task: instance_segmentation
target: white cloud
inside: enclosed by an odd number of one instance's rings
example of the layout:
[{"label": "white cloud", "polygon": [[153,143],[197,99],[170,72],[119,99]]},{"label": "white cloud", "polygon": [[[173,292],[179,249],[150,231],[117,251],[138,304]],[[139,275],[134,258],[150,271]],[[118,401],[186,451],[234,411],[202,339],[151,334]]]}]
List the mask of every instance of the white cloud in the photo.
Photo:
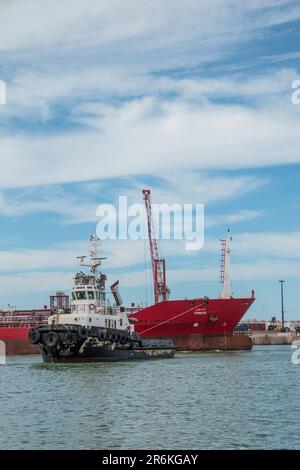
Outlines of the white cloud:
[{"label": "white cloud", "polygon": [[[77,257],[88,253],[89,246],[87,241],[78,241],[74,242],[57,244],[49,249],[22,249],[6,250],[0,251],[0,257],[1,261],[0,272],[9,272],[59,269],[64,270],[72,268],[74,272],[79,268]],[[103,262],[105,270],[110,270],[128,268],[137,264],[144,263],[145,250],[144,249],[145,245],[144,241],[119,240],[121,241],[107,240],[102,245],[102,255],[108,258]],[[148,243],[145,248],[148,252]]]},{"label": "white cloud", "polygon": [[[267,255],[291,258],[300,258],[300,232],[278,233],[259,232],[257,233],[245,233],[234,236],[233,243],[233,249],[241,253],[247,253],[250,257],[253,254],[267,256]],[[300,274],[299,270],[298,275]]]},{"label": "white cloud", "polygon": [[[251,233],[234,234],[231,246],[235,266],[239,265],[241,257],[245,258],[247,254],[246,267],[254,259],[261,272],[266,262],[266,270],[270,264],[278,265],[288,263],[295,259],[300,258],[300,236],[299,232],[291,233],[260,233]],[[0,251],[1,267],[0,271],[5,272],[44,270],[67,270],[71,268],[74,272],[78,267],[78,261],[76,257],[86,254],[88,250],[88,241],[78,241],[74,242],[57,244],[49,249],[13,249]],[[135,266],[144,264],[146,260],[149,264],[149,249],[147,240],[107,240],[102,243],[101,252],[107,259],[103,264],[103,271],[112,271],[118,273],[124,271],[126,276]],[[178,266],[188,270],[193,257],[193,264],[200,268],[202,264],[207,262],[205,253],[214,253],[213,269],[219,264],[219,240],[208,238],[205,242],[204,250],[199,252],[186,252],[184,240],[165,240],[161,242],[164,254],[167,258],[169,267]],[[289,266],[298,266],[296,262]],[[297,272],[295,268],[294,275]]]},{"label": "white cloud", "polygon": [[[29,0],[24,4],[14,0],[2,2],[1,9],[0,51],[18,54],[24,53],[20,58],[26,59],[25,51],[37,54],[42,52],[48,56],[57,52],[66,54],[71,50],[77,50],[77,55],[82,57],[83,50],[95,48],[102,59],[110,60],[110,53],[115,52],[115,58],[122,60],[122,53],[127,58],[139,54],[148,55],[155,52],[157,57],[161,56],[170,63],[183,60],[192,43],[196,45],[198,54],[211,55],[218,46],[227,46],[238,39],[245,40],[250,32],[255,33],[259,29],[294,20],[300,17],[299,7],[296,2],[284,0],[271,0],[244,2],[233,0],[226,2],[222,0],[189,0],[183,4],[180,0],[173,0],[171,5],[161,0],[153,2],[134,0],[104,0],[97,2],[90,0],[66,0],[62,3],[58,0],[52,0],[50,10],[46,0]],[[169,49],[177,52],[177,57],[170,57]]]},{"label": "white cloud", "polygon": [[47,187],[45,188],[35,188],[28,190],[22,190],[7,194],[4,190],[0,195],[0,214],[6,216],[16,218],[33,213],[52,213],[61,216],[61,224],[73,224],[97,221],[96,212],[96,208],[97,204],[81,195],[79,196],[75,193],[69,193],[58,187]]},{"label": "white cloud", "polygon": [[237,106],[209,106],[199,107],[187,103],[141,100],[134,103],[128,103],[120,108],[107,111],[104,117],[98,120],[101,130],[80,132],[40,137],[27,136],[1,137],[1,157],[4,167],[0,175],[0,183],[3,188],[8,187],[49,184],[96,179],[104,179],[133,175],[150,174],[163,175],[167,172],[193,171],[198,168],[213,169],[243,168],[300,162],[299,152],[300,138],[298,131],[298,120],[292,115],[278,109],[267,109],[258,111]]},{"label": "white cloud", "polygon": [[[14,218],[37,212],[57,214],[61,216],[61,224],[73,224],[89,222],[97,222],[96,209],[98,205],[104,202],[109,202],[118,207],[118,195],[127,195],[129,204],[144,202],[142,196],[143,178],[131,179],[121,180],[110,187],[105,186],[100,182],[94,182],[77,185],[73,187],[65,187],[56,185],[40,187],[24,188],[0,192],[0,214]],[[245,194],[258,190],[268,183],[268,179],[243,176],[215,176],[208,173],[192,173],[184,172],[179,175],[175,173],[171,173],[160,179],[160,186],[153,189],[153,201],[170,204],[201,203],[206,204],[226,199],[240,197]],[[259,216],[256,211],[245,210],[235,213],[212,217],[206,216],[206,226],[227,223],[232,223],[244,220],[250,220]],[[119,191],[115,188],[120,186]]]},{"label": "white cloud", "polygon": [[[0,295],[7,300],[9,294],[23,294],[43,292],[50,292],[62,289],[68,292],[72,286],[72,282],[73,272],[63,272],[59,271],[45,272],[28,271],[11,275],[0,275]],[[291,261],[261,260],[257,262],[241,263],[232,266],[232,279],[233,283],[239,281],[270,279],[271,280],[277,280],[281,277],[287,278],[298,278],[300,270],[300,263]],[[172,298],[176,298],[176,287],[197,282],[200,290],[201,282],[214,282],[216,287],[216,295],[217,295],[219,275],[219,269],[215,267],[204,267],[197,269],[168,269],[168,284],[171,288],[173,293]],[[128,272],[121,272],[115,275],[109,273],[108,285],[115,280],[119,278],[122,289],[133,288],[137,289],[141,288],[145,288],[145,270],[137,270]],[[148,286],[147,288],[149,300],[151,296],[151,274],[148,270],[146,275]],[[249,290],[246,285],[244,295],[249,295],[251,287],[249,284]]]},{"label": "white cloud", "polygon": [[[69,291],[72,286],[72,273],[63,273],[59,271],[57,272],[30,272],[14,274],[13,276],[4,275],[0,275],[0,294],[3,298],[5,302],[9,303],[9,298],[12,298],[11,294],[16,295],[31,293],[47,292],[48,293],[54,292],[57,290],[64,290]],[[33,300],[33,306],[35,303]],[[22,309],[22,306],[18,307]]]},{"label": "white cloud", "polygon": [[130,100],[134,98],[149,97],[155,98],[170,94],[184,101],[190,101],[205,104],[209,101],[224,98],[251,98],[252,104],[259,101],[260,105],[268,103],[276,97],[290,95],[291,82],[298,77],[297,69],[283,69],[255,77],[232,73],[230,77],[221,75],[208,78],[201,77],[175,78],[164,74],[154,75],[141,71],[133,72],[129,66],[111,65],[94,65],[85,67],[67,69],[61,68],[37,70],[33,68],[17,71],[9,82],[9,103],[1,112],[2,119],[18,116],[24,119],[39,120],[43,122],[51,121],[59,110],[64,102],[69,109],[64,119],[70,119],[87,125],[100,126],[93,116],[104,115],[111,109],[105,103],[115,99]]},{"label": "white cloud", "polygon": [[[296,70],[284,70],[254,78],[242,76],[211,78],[174,78],[163,76],[162,69],[185,67],[226,57],[239,43],[259,34],[264,28],[299,18],[299,7],[296,2],[266,0],[247,2],[215,0],[181,2],[174,0],[171,8],[163,1],[150,2],[110,0],[99,2],[77,0],[61,2],[53,0],[50,12],[45,2],[30,0],[24,5],[17,1],[6,2],[1,6],[0,55],[7,65],[8,102],[1,112],[1,120],[4,125],[16,116],[23,122],[44,125],[61,122],[61,129],[46,134],[31,132],[21,125],[16,130],[0,132],[0,155],[2,166],[0,181],[2,187],[17,187],[150,174],[163,175],[172,171],[192,171],[196,168],[242,168],[299,162],[298,113],[287,98]],[[252,98],[251,105],[216,105],[213,99],[227,96]],[[63,130],[71,122],[84,128],[75,131]],[[259,106],[252,106],[259,96]],[[173,100],[166,97],[175,94]]]},{"label": "white cloud", "polygon": [[213,227],[219,225],[225,225],[230,226],[235,223],[253,220],[259,218],[263,216],[262,212],[250,210],[241,210],[231,214],[223,214],[219,215],[209,216],[205,218],[205,226],[208,228]]}]

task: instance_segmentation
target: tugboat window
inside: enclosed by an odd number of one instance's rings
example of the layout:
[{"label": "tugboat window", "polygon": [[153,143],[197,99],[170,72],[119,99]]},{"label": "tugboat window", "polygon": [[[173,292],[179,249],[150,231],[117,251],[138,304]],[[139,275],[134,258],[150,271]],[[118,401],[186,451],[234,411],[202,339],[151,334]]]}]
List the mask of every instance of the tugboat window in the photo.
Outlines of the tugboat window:
[{"label": "tugboat window", "polygon": [[86,300],[86,292],[76,292],[77,301],[78,300]]},{"label": "tugboat window", "polygon": [[74,292],[72,292],[72,296],[73,300],[76,300],[76,297]]},{"label": "tugboat window", "polygon": [[94,292],[92,291],[88,291],[88,298],[89,300],[93,300],[94,298]]}]

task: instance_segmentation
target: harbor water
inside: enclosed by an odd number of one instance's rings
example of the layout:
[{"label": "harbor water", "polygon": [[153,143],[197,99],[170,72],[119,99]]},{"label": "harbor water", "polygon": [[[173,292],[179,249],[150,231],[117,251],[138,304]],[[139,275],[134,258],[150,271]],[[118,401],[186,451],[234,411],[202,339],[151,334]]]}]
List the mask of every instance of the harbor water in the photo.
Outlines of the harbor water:
[{"label": "harbor water", "polygon": [[41,363],[41,356],[11,356],[7,358],[7,364],[0,366],[0,393],[2,409],[0,423],[0,449],[295,449],[300,448],[300,365],[292,364],[291,357],[294,350],[289,346],[255,346],[251,352],[221,352],[177,354],[174,359],[152,361],[103,364],[46,365]]}]

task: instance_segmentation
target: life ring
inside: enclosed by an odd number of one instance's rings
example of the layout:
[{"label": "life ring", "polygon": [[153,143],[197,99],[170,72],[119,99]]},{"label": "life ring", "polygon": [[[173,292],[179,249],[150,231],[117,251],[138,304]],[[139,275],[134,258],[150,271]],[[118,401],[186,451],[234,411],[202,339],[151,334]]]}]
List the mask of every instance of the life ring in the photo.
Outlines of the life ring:
[{"label": "life ring", "polygon": [[46,335],[45,343],[47,347],[52,348],[56,346],[58,342],[58,335],[54,332],[49,332],[47,336]]},{"label": "life ring", "polygon": [[38,344],[40,340],[40,333],[37,329],[33,329],[29,331],[29,340],[31,344]]},{"label": "life ring", "polygon": [[96,309],[96,305],[94,304],[90,304],[89,307],[90,310],[95,310]]}]

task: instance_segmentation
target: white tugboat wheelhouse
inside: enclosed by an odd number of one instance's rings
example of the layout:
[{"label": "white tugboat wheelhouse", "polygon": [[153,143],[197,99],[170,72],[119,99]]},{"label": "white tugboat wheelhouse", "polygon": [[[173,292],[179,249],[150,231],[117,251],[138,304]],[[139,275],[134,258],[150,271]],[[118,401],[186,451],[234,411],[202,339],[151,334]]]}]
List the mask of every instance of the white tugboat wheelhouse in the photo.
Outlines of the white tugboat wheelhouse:
[{"label": "white tugboat wheelhouse", "polygon": [[74,276],[74,285],[72,289],[70,307],[69,311],[61,310],[57,310],[53,315],[49,317],[48,324],[53,325],[71,324],[87,327],[93,326],[97,327],[122,330],[129,332],[134,332],[134,326],[129,322],[125,308],[122,305],[122,299],[118,291],[118,280],[111,287],[112,294],[115,302],[112,306],[109,300],[105,288],[107,277],[99,271],[103,258],[99,256],[99,240],[95,235],[91,235],[90,241],[91,245],[90,256],[90,261],[86,263],[86,256],[77,257],[80,261],[80,266],[90,268],[89,275],[81,271]]}]

